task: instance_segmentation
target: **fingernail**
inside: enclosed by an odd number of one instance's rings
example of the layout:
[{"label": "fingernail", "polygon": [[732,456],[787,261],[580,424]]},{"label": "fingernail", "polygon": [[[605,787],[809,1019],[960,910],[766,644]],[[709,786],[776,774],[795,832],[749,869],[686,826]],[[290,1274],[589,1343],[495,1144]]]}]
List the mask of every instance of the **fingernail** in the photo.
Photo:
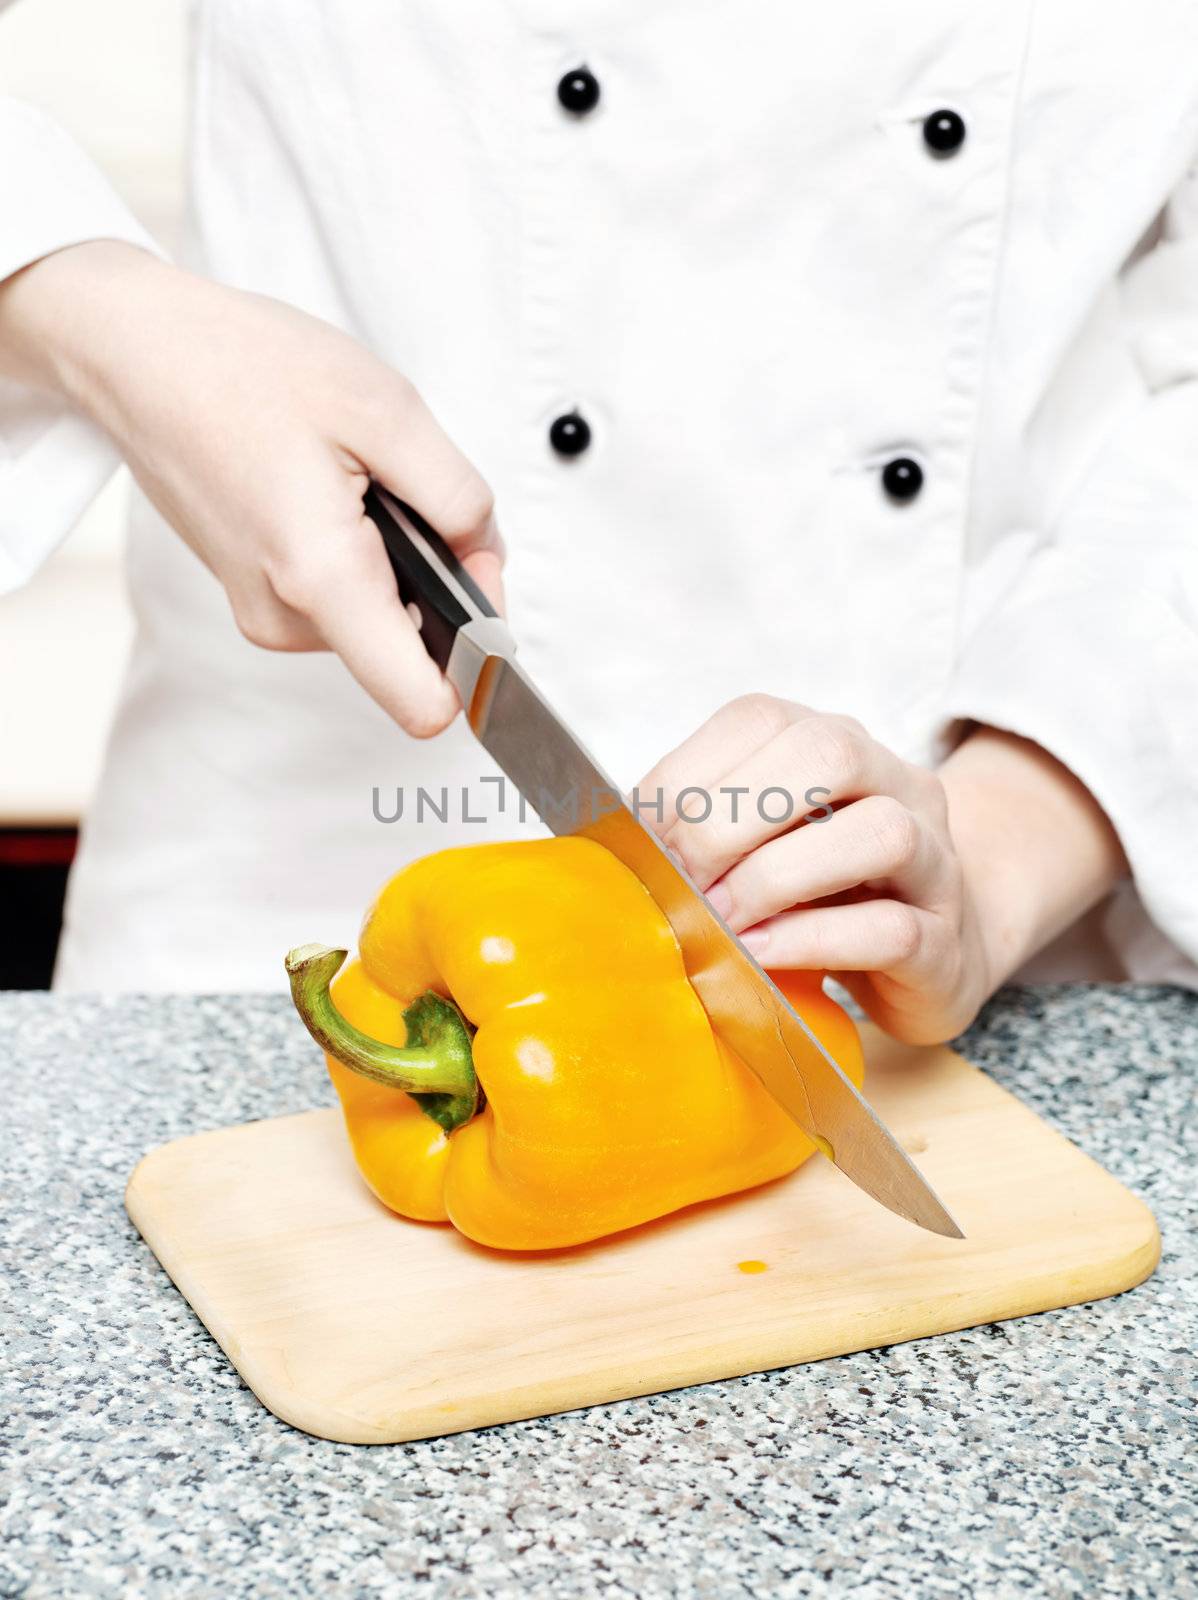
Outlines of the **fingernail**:
[{"label": "fingernail", "polygon": [[726,920],[730,915],[732,908],[732,898],[730,892],[723,884],[718,883],[711,886],[706,892],[706,898],[719,915]]},{"label": "fingernail", "polygon": [[765,928],[757,927],[744,930],[739,936],[745,947],[755,956],[760,955],[768,946],[770,939],[769,933]]}]

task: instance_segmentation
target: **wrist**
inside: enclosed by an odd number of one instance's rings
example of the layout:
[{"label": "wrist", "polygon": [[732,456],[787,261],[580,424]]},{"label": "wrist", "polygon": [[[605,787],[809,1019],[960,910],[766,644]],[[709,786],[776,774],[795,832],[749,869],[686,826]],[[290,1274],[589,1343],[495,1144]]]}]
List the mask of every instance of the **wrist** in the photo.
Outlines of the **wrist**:
[{"label": "wrist", "polygon": [[949,828],[962,873],[963,897],[979,955],[983,975],[984,1001],[1034,952],[1037,922],[1032,888],[1018,857],[1018,842],[1013,836],[1010,804],[978,760],[951,759],[939,770],[948,803]]},{"label": "wrist", "polygon": [[939,771],[948,802],[949,827],[963,873],[966,895],[976,919],[991,991],[1099,901],[1129,870],[1116,832],[1096,800],[1075,775],[1041,746],[1009,732],[980,726],[946,760]]},{"label": "wrist", "polygon": [[115,240],[95,240],[65,247],[33,262],[0,284],[0,370],[21,382],[63,398],[104,423],[105,397],[119,368],[124,329],[137,314],[149,281],[172,269],[138,246]]}]

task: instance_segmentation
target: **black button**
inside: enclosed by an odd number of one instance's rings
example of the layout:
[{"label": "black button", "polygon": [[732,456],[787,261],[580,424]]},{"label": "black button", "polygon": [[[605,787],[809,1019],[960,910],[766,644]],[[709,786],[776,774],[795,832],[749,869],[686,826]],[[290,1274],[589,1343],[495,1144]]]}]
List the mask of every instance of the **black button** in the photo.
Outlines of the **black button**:
[{"label": "black button", "polygon": [[966,125],[961,116],[951,109],[939,109],[930,114],[923,123],[923,136],[928,149],[939,157],[954,154],[963,145],[966,135]]},{"label": "black button", "polygon": [[560,80],[557,87],[557,96],[563,108],[578,115],[584,115],[594,110],[600,100],[600,86],[596,77],[585,67],[580,67],[565,74]]},{"label": "black button", "polygon": [[882,484],[885,491],[893,500],[904,502],[913,499],[921,490],[924,477],[922,469],[917,462],[909,458],[895,458],[886,464],[882,472]]},{"label": "black button", "polygon": [[549,428],[549,440],[554,451],[564,457],[576,457],[588,448],[592,438],[590,426],[578,412],[574,411],[555,419]]}]

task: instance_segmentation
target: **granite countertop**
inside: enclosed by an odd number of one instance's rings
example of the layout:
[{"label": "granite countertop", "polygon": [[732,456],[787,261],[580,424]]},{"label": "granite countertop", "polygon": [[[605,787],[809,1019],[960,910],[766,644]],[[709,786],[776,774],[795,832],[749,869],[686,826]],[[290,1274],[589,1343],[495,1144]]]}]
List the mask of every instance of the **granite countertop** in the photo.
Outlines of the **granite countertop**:
[{"label": "granite countertop", "polygon": [[125,1177],[147,1148],[182,1134],[330,1102],[322,1068],[284,997],[95,999],[0,995],[5,1091],[0,1527],[0,1595],[36,1597],[343,1596],[771,1596],[957,1597],[1198,1596],[1198,1182],[1198,995],[1170,988],[1077,986],[1002,991],[960,1047],[1146,1198],[1165,1237],[1162,1267],[1145,1286],[1111,1301],[807,1366],[427,1442],[373,1448],[316,1441],[276,1421],[248,1391],[139,1239],[121,1207]]}]

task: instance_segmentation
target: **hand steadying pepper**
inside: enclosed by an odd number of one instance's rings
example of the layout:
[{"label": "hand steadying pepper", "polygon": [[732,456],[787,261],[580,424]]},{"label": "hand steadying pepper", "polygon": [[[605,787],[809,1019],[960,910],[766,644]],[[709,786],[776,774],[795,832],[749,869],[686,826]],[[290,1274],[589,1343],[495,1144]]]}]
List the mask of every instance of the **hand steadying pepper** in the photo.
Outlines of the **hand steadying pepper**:
[{"label": "hand steadying pepper", "polygon": [[[671,927],[635,876],[593,841],[565,838],[478,846],[438,853],[406,867],[386,886],[367,916],[359,956],[328,988],[346,953],[308,945],[291,952],[287,963],[297,1008],[326,1053],[358,1165],[380,1201],[409,1218],[452,1221],[464,1234],[486,1245],[528,1251],[580,1243],[789,1173],[815,1148],[715,1034],[689,982]],[[821,989],[821,973],[786,974],[785,991],[840,1065],[860,1084],[863,1060],[853,1022]]]},{"label": "hand steadying pepper", "polygon": [[[1076,777],[1038,745],[999,729],[975,726],[937,772],[900,759],[853,719],[762,695],[732,701],[658,764],[639,786],[640,795],[665,795],[661,821],[642,808],[728,922],[777,980],[779,967],[831,971],[879,1026],[908,1043],[938,1043],[954,1037],[972,1021],[984,1000],[1026,960],[1101,899],[1128,869],[1118,837],[1099,805]],[[816,787],[833,814],[823,822],[799,824],[801,811],[778,823],[765,822],[752,799],[775,785],[800,798]],[[748,798],[733,821],[731,804],[713,807],[706,821],[680,820],[673,799],[690,786],[717,793],[739,787]]]}]

